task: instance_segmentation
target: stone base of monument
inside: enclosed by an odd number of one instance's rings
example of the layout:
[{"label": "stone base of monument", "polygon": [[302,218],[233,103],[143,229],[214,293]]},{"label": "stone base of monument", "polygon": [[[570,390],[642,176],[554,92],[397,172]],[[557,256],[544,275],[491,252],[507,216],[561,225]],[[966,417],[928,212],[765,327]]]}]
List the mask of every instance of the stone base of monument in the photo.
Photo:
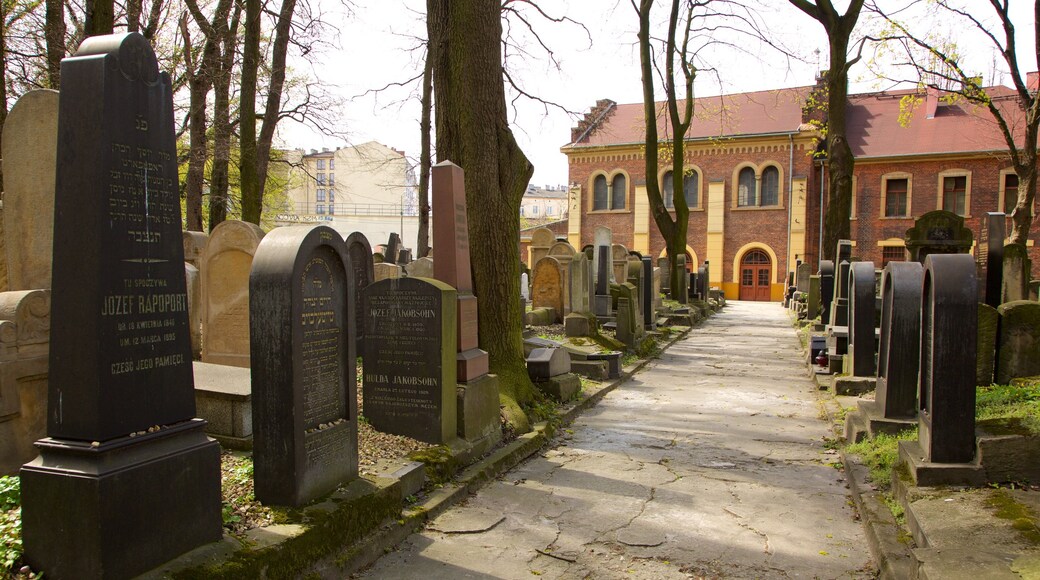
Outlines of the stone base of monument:
[{"label": "stone base of monument", "polygon": [[952,485],[967,485],[980,486],[1011,481],[1040,481],[1040,436],[1029,434],[1017,420],[998,419],[982,421],[977,424],[975,457],[972,462],[944,464],[927,461],[923,450],[918,441],[899,441],[899,462],[905,464],[914,485],[921,486]]},{"label": "stone base of monument", "polygon": [[26,563],[52,578],[118,578],[134,576],[201,545],[221,540],[220,446],[204,434],[205,422],[196,418],[144,436],[121,438],[95,446],[91,443],[47,438],[36,443],[42,455],[22,468],[22,532]]},{"label": "stone base of monument", "polygon": [[502,436],[499,393],[499,380],[497,375],[488,374],[467,383],[459,383],[457,389],[457,436],[476,447],[486,450],[498,443]]},{"label": "stone base of monument", "polygon": [[420,491],[425,484],[426,480],[425,464],[419,462],[402,459],[392,460],[380,459],[373,465],[364,469],[362,475],[373,475],[378,477],[396,480],[399,482],[400,496],[402,500]]},{"label": "stone base of monument", "polygon": [[224,448],[240,450],[251,450],[253,441],[250,369],[205,363],[195,361],[193,365],[195,380],[196,415],[208,423],[206,433],[218,441]]},{"label": "stone base of monument", "polygon": [[844,355],[837,355],[828,353],[828,373],[835,374],[843,372],[844,364]]},{"label": "stone base of monument", "polygon": [[553,324],[556,317],[554,308],[550,307],[539,307],[533,309],[525,314],[525,323],[530,326],[545,326]]},{"label": "stone base of monument", "polygon": [[595,315],[601,318],[606,317],[611,317],[613,313],[612,310],[612,300],[610,295],[596,295],[594,298],[594,310]]},{"label": "stone base of monument", "polygon": [[876,377],[846,376],[839,376],[834,379],[834,388],[835,394],[845,396],[860,396],[875,390],[876,386]]},{"label": "stone base of monument", "polygon": [[609,366],[607,361],[581,360],[576,360],[572,359],[571,364],[571,371],[575,373],[597,381],[601,381],[609,379]]},{"label": "stone base of monument", "polygon": [[881,433],[895,435],[917,426],[917,419],[895,419],[885,418],[878,407],[875,401],[864,400],[858,402],[858,409],[850,412],[846,415],[844,427],[844,438],[851,443],[857,443],[867,438],[871,438]]},{"label": "stone base of monument", "polygon": [[562,402],[568,401],[578,395],[581,387],[580,379],[575,373],[567,373],[554,376],[544,381],[534,383],[539,390],[553,399]]},{"label": "stone base of monument", "polygon": [[611,352],[589,354],[586,360],[593,361],[606,361],[608,364],[608,378],[619,378],[621,371],[621,357],[622,353],[619,351],[609,351]]},{"label": "stone base of monument", "polygon": [[593,324],[589,316],[582,314],[572,313],[567,315],[564,319],[565,335],[568,337],[586,337],[591,335]]}]

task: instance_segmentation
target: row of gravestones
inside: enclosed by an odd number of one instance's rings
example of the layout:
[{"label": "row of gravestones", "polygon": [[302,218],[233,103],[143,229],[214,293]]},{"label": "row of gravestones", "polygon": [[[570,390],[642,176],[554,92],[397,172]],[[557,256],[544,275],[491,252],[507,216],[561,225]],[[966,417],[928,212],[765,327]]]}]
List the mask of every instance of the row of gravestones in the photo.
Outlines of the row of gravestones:
[{"label": "row of gravestones", "polygon": [[[51,333],[46,436],[35,443],[40,455],[20,469],[24,561],[53,578],[130,577],[221,536],[220,446],[205,435],[205,421],[195,418],[189,300],[178,195],[171,78],[160,71],[150,44],[141,34],[91,37],[61,67],[67,85],[60,95],[56,172],[51,311],[65,322]],[[442,208],[433,233],[436,245],[456,249],[437,261],[434,281],[421,278],[388,279],[365,287],[358,302],[356,281],[372,251],[366,248],[361,259],[352,255],[350,242],[326,226],[281,228],[262,238],[249,265],[248,331],[254,399],[256,496],[266,503],[305,504],[357,474],[356,330],[367,331],[365,369],[366,412],[374,424],[384,421],[428,442],[445,443],[463,433],[476,437],[500,430],[497,383],[487,372],[487,354],[476,349],[476,312],[469,272],[465,202],[461,169],[445,162],[433,170],[434,205]],[[243,267],[231,257],[225,267]]]}]

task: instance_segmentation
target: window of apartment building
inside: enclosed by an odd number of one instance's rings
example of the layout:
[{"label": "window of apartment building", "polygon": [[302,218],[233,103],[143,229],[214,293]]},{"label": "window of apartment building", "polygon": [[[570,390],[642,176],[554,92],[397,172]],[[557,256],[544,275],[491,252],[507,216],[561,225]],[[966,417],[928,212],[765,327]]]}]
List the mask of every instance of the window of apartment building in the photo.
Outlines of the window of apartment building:
[{"label": "window of apartment building", "polygon": [[[683,194],[686,200],[687,207],[692,209],[698,207],[699,175],[696,170],[689,170],[688,174],[683,177]],[[673,171],[667,171],[662,178],[662,189],[665,206],[670,209],[674,207],[673,192],[674,194]]]},{"label": "window of apartment building", "polygon": [[526,207],[522,206],[520,208],[520,216],[525,216],[525,208]]},{"label": "window of apartment building", "polygon": [[761,206],[772,206],[779,205],[779,184],[780,180],[779,171],[775,166],[770,166],[763,169],[761,180]]},{"label": "window of apartment building", "polygon": [[612,180],[611,195],[611,202],[610,207],[614,210],[625,209],[626,200],[628,188],[627,187],[627,180],[624,174],[616,174]]},{"label": "window of apartment building", "polygon": [[325,159],[317,159],[316,162],[316,166],[318,170],[324,170],[325,168]]},{"label": "window of apartment building", "polygon": [[546,209],[546,214],[552,216],[550,215],[554,215],[554,208],[552,205],[548,205]]},{"label": "window of apartment building", "polygon": [[334,158],[329,158],[328,161],[328,168],[329,170],[333,170],[335,169],[334,162]]},{"label": "window of apartment building", "polygon": [[598,175],[594,180],[593,191],[593,210],[604,210],[608,209],[608,190],[606,176],[602,175]]},{"label": "window of apartment building", "polygon": [[317,204],[316,207],[316,213],[320,215],[326,214],[325,213],[325,205],[323,204]]},{"label": "window of apartment building", "polygon": [[531,212],[532,216],[536,216],[539,214],[539,210],[538,206],[532,206],[531,208]]},{"label": "window of apartment building", "polygon": [[324,173],[317,173],[316,176],[316,180],[318,185],[325,185],[326,183],[326,174]]},{"label": "window of apartment building", "polygon": [[883,268],[890,262],[897,262],[906,261],[906,252],[904,246],[882,246],[882,262],[881,267]]},{"label": "window of apartment building", "polygon": [[738,198],[737,205],[740,207],[753,206],[757,206],[757,193],[755,173],[753,168],[749,167],[741,168],[738,178]]},{"label": "window of apartment building", "polygon": [[335,202],[335,190],[333,189],[329,189],[327,190],[328,200],[330,204]]},{"label": "window of apartment building", "polygon": [[335,215],[335,207],[331,200],[328,206],[328,211],[329,215]]},{"label": "window of apartment building", "polygon": [[942,209],[963,216],[967,216],[968,190],[968,175],[948,175],[940,174],[941,186],[941,197]]},{"label": "window of apartment building", "polygon": [[1019,184],[1019,179],[1016,173],[1005,173],[1003,177],[1003,195],[1004,205],[1002,209],[1004,213],[1010,215],[1013,211],[1017,203]]},{"label": "window of apartment building", "polygon": [[331,186],[335,185],[335,174],[331,172],[327,174],[327,183],[330,187]]},{"label": "window of apartment building", "polygon": [[909,195],[910,181],[908,177],[883,177],[882,191],[884,198],[883,209],[884,207],[884,217],[909,217]]},{"label": "window of apartment building", "polygon": [[316,197],[316,201],[323,202],[325,201],[325,189],[317,189]]}]

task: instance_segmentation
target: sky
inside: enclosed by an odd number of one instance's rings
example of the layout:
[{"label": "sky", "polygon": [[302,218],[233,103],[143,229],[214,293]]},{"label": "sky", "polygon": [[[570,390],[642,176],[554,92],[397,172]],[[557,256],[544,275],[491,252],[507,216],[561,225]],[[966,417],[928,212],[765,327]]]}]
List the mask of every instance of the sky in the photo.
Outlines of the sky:
[{"label": "sky", "polygon": [[[585,113],[597,100],[607,98],[620,103],[641,103],[642,95],[636,35],[638,20],[629,0],[542,0],[540,4],[551,16],[566,16],[584,25],[549,22],[526,10],[542,41],[552,50],[559,67],[555,67],[534,38],[517,27],[512,28],[523,53],[516,53],[506,62],[511,75],[524,91],[559,105],[547,107],[521,96],[510,107],[512,129],[523,151],[535,166],[532,185],[555,186],[567,184],[567,159],[560,151],[578,120],[572,113]],[[375,140],[418,159],[420,138],[419,125],[418,84],[391,88],[375,94],[365,92],[410,79],[421,72],[422,51],[411,50],[425,34],[425,0],[355,0],[349,14],[331,0],[322,0],[326,19],[340,27],[338,36],[327,39],[337,47],[323,51],[313,72],[344,99],[340,128],[347,139],[326,137],[300,124],[284,120],[277,135],[283,146],[306,149],[332,148]],[[702,51],[702,68],[715,67],[715,72],[702,71],[695,84],[695,95],[702,96],[812,85],[817,71],[827,66],[827,42],[822,26],[782,0],[762,0],[755,16],[769,29],[768,36],[788,49],[794,59],[743,35],[728,44],[718,43]],[[959,28],[931,22],[933,32],[952,36],[978,71],[991,68],[994,51]],[[863,63],[852,70],[851,92],[891,89],[891,84],[876,81]],[[1031,31],[1032,17],[1028,0],[1012,0],[1012,7],[1027,20],[1018,25],[1020,35]],[[1035,57],[1024,61],[1023,68],[1035,70]],[[880,3],[893,6],[907,3],[884,0]],[[969,1],[985,9],[989,5],[979,0]],[[1028,48],[1031,44],[1027,38],[1018,43]],[[296,60],[296,67],[308,66]]]}]

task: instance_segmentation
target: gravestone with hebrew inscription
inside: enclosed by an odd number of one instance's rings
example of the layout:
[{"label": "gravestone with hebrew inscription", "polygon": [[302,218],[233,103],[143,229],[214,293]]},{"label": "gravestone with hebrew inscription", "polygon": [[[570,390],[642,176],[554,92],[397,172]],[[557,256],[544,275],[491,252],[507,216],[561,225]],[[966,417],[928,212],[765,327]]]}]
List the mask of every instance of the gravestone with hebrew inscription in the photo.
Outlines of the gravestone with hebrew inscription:
[{"label": "gravestone with hebrew inscription", "polygon": [[[370,242],[362,232],[353,232],[345,238],[346,249],[348,256],[348,264],[353,274],[351,278],[354,290],[353,297],[354,321],[362,320],[362,313],[361,294],[364,288],[375,281],[373,254]],[[360,355],[363,338],[363,326],[356,321],[355,325],[356,347],[355,352]]]},{"label": "gravestone with hebrew inscription", "polygon": [[41,455],[21,469],[22,531],[26,564],[52,578],[132,577],[196,547],[222,538],[219,445],[204,435],[205,422],[196,419],[186,293],[171,78],[161,73],[149,42],[138,33],[90,37],[81,44],[75,55],[62,61],[55,207],[51,315],[62,322],[51,330],[48,437],[37,442]]},{"label": "gravestone with hebrew inscription", "polygon": [[350,265],[346,244],[340,234],[327,226],[294,226],[274,229],[258,246],[250,277],[250,326],[253,440],[254,481],[256,498],[266,504],[301,507],[358,476],[356,368],[353,270]]},{"label": "gravestone with hebrew inscription", "polygon": [[202,357],[203,362],[248,368],[250,364],[249,329],[249,274],[256,249],[265,234],[256,224],[237,220],[226,220],[213,229],[204,255],[201,273],[202,331],[203,340]]}]

